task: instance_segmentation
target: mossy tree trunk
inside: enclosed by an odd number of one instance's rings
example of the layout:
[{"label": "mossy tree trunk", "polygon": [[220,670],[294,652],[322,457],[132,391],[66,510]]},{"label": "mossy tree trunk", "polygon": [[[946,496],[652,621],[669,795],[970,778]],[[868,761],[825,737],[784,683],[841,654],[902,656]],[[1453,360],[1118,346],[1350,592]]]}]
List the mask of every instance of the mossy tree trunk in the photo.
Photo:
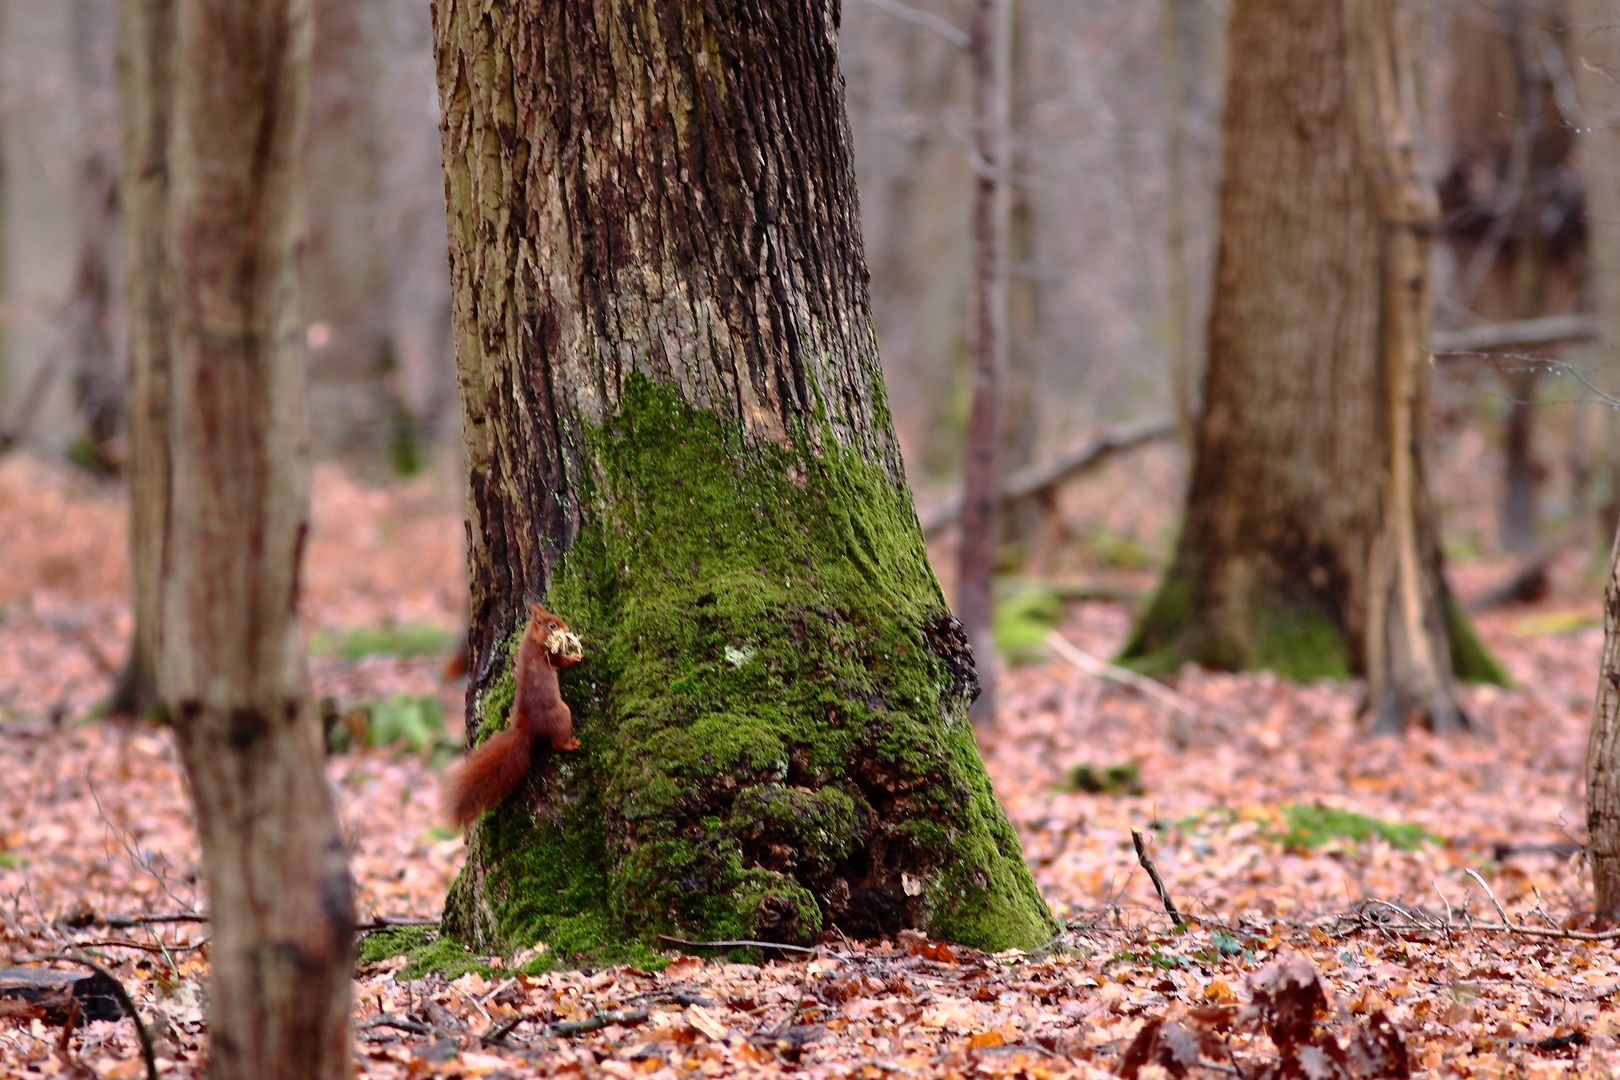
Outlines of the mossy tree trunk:
[{"label": "mossy tree trunk", "polygon": [[346,860],[314,716],[309,708],[306,660],[299,620],[301,562],[309,531],[309,469],[296,263],[301,240],[299,165],[306,103],[309,43],[306,0],[178,0],[175,6],[167,146],[168,184],[162,235],[168,338],[169,510],[162,542],[159,683],[193,795],[211,918],[209,1017],[210,1074],[222,1080],[271,1077],[339,1078],[351,1073],[350,1011],[354,920]]},{"label": "mossy tree trunk", "polygon": [[543,940],[563,959],[637,955],[658,935],[806,942],[835,927],[859,937],[915,928],[989,948],[1038,945],[1054,928],[988,782],[965,716],[976,682],[971,654],[928,566],[887,410],[870,315],[837,53],[836,5],[753,0],[719,8],[693,0],[631,5],[559,0],[482,4],[434,3],[458,359],[468,467],[472,672],[467,700],[476,738],[503,725],[513,695],[508,653],[528,599],[542,599],[583,636],[586,658],[561,677],[583,748],[567,755],[540,749],[526,784],[469,830],[467,863],[446,901],[446,928],[482,949],[507,951]]},{"label": "mossy tree trunk", "polygon": [[1222,669],[1270,668],[1297,678],[1365,673],[1376,730],[1400,731],[1413,713],[1442,730],[1466,725],[1452,676],[1500,677],[1446,591],[1434,513],[1424,482],[1421,445],[1427,387],[1428,251],[1436,201],[1420,174],[1415,79],[1403,0],[1341,0],[1304,6],[1283,0],[1237,0],[1232,13],[1219,246],[1204,393],[1183,535],[1171,570],[1127,647],[1126,657],[1149,669],[1172,670],[1186,659]]}]

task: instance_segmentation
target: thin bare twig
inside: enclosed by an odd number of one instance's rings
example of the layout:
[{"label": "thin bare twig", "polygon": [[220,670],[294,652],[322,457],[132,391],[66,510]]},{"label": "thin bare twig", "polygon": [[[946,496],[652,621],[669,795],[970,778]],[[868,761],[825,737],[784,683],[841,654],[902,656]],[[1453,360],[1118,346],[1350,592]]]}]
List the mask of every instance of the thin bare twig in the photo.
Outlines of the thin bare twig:
[{"label": "thin bare twig", "polygon": [[1511,920],[1504,908],[1488,884],[1474,869],[1465,869],[1465,873],[1479,883],[1484,890],[1498,912],[1503,924],[1511,924]]},{"label": "thin bare twig", "polygon": [[1379,929],[1406,932],[1446,933],[1449,937],[1454,929],[1495,933],[1505,933],[1539,938],[1594,942],[1620,940],[1620,928],[1603,931],[1584,931],[1535,927],[1513,924],[1509,922],[1499,923],[1480,922],[1466,917],[1460,927],[1452,922],[1450,904],[1445,922],[1420,911],[1382,900],[1368,900],[1367,904],[1387,908],[1401,917],[1401,921],[1380,922]]},{"label": "thin bare twig", "polygon": [[206,923],[210,921],[208,914],[196,913],[177,913],[173,914],[108,916],[101,919],[102,924],[114,929],[163,923]]},{"label": "thin bare twig", "polygon": [[1183,925],[1186,921],[1177,909],[1151,857],[1148,853],[1144,836],[1139,830],[1133,827],[1131,831],[1132,839],[1140,865],[1146,870],[1164,908],[1178,926]]},{"label": "thin bare twig", "polygon": [[959,49],[967,49],[970,44],[969,35],[942,17],[907,5],[896,0],[863,0],[870,6],[900,20],[925,28],[935,33]]},{"label": "thin bare twig", "polygon": [[658,934],[659,939],[673,944],[689,947],[720,948],[750,947],[774,949],[801,954],[815,954],[819,949],[812,947],[805,947],[789,944],[749,939],[704,941],[693,941],[662,934]]},{"label": "thin bare twig", "polygon": [[138,869],[143,870],[156,881],[167,896],[188,913],[196,913],[196,906],[181,899],[169,888],[169,875],[159,870],[153,862],[150,854],[139,850],[138,846],[131,844],[125,837],[122,830],[113,824],[100,801],[96,787],[87,769],[85,776],[86,783],[101,818]]},{"label": "thin bare twig", "polygon": [[1098,659],[1078,648],[1055,629],[1047,635],[1046,642],[1061,658],[1088,674],[1128,686],[1168,707],[1195,719],[1201,718],[1202,712],[1197,702],[1159,683],[1120,666]]}]

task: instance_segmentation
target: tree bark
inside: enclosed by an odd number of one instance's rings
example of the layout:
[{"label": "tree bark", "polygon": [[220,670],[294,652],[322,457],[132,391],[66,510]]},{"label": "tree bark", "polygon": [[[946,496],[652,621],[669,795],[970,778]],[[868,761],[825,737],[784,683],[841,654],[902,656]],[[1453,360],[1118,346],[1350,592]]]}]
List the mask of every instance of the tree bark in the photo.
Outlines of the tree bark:
[{"label": "tree bark", "polygon": [[354,918],[345,855],[325,774],[318,727],[308,705],[308,679],[298,618],[300,565],[308,533],[309,475],[296,263],[301,238],[300,167],[309,57],[308,12],[305,0],[178,0],[175,10],[165,227],[169,341],[170,508],[163,556],[160,682],[194,798],[211,914],[210,1071],[215,1077],[345,1077],[351,1069],[348,1027]]},{"label": "tree bark", "polygon": [[[1574,0],[1570,21],[1571,49],[1581,112],[1578,157],[1581,169],[1591,297],[1598,324],[1598,337],[1591,354],[1599,370],[1610,369],[1620,355],[1620,20],[1608,0]],[[1609,496],[1598,515],[1604,538],[1615,531],[1620,515],[1620,421],[1611,410],[1604,410],[1602,426]]]},{"label": "tree bark", "polygon": [[[1611,363],[1620,351],[1620,19],[1609,0],[1575,0],[1571,18],[1571,33],[1582,115],[1580,157],[1582,165],[1591,283],[1599,330],[1597,351],[1600,362]],[[1620,539],[1618,535],[1611,557],[1605,612],[1606,634],[1586,763],[1587,828],[1597,913],[1620,919]]]},{"label": "tree bark", "polygon": [[996,703],[992,592],[996,536],[998,421],[1001,380],[1008,354],[1007,269],[1006,265],[1010,188],[1006,181],[1011,61],[1011,0],[977,0],[972,26],[970,56],[972,65],[977,180],[974,205],[975,279],[974,388],[967,430],[963,474],[963,506],[959,521],[958,613],[979,664],[980,693],[970,709],[974,723],[987,724],[994,721]]},{"label": "tree bark", "polygon": [[169,186],[168,137],[173,57],[175,0],[119,0],[117,58],[121,138],[120,200],[126,268],[124,317],[128,371],[126,394],[133,628],[127,659],[107,706],[114,715],[139,716],[161,708],[157,675],[163,533],[169,510],[168,404],[169,400],[169,319],[164,287],[164,231]]},{"label": "tree bark", "polygon": [[1204,394],[1184,531],[1172,569],[1124,654],[1149,670],[1173,670],[1186,659],[1224,669],[1268,668],[1299,678],[1366,674],[1375,730],[1399,731],[1414,712],[1440,730],[1466,725],[1451,676],[1496,674],[1447,592],[1419,445],[1427,386],[1428,251],[1435,196],[1419,174],[1414,74],[1400,0],[1346,0],[1302,7],[1279,0],[1238,0],[1233,9],[1218,263]]},{"label": "tree bark", "polygon": [[1192,450],[1194,426],[1193,376],[1188,327],[1188,261],[1183,150],[1187,140],[1185,129],[1186,98],[1182,69],[1181,22],[1186,0],[1163,0],[1162,25],[1167,115],[1165,155],[1168,187],[1166,226],[1168,261],[1166,304],[1166,321],[1172,407],[1180,425],[1183,448]]},{"label": "tree bark", "polygon": [[1612,918],[1620,917],[1620,535],[1617,535],[1610,561],[1610,574],[1605,596],[1605,638],[1586,760],[1586,808],[1589,858],[1591,863],[1596,913]]},{"label": "tree bark", "polygon": [[644,955],[657,935],[808,942],[834,927],[864,937],[909,927],[991,948],[1040,943],[1054,927],[992,793],[965,716],[975,683],[972,656],[929,568],[890,422],[872,329],[836,47],[836,6],[752,0],[721,9],[693,0],[614,6],[573,0],[482,5],[441,0],[434,4],[456,333],[468,470],[471,600],[469,713],[475,738],[500,727],[513,696],[509,656],[529,600],[541,600],[584,638],[585,658],[560,679],[583,747],[566,755],[539,749],[527,782],[469,830],[467,863],[446,901],[445,929],[485,950],[547,944],[561,962]]},{"label": "tree bark", "polygon": [[83,118],[78,173],[79,198],[77,263],[68,317],[72,337],[75,395],[80,423],[79,458],[85,464],[106,469],[114,465],[109,448],[122,423],[123,388],[113,341],[114,302],[113,297],[117,179],[112,108],[115,96],[110,85],[116,46],[111,20],[113,5],[102,0],[74,0],[72,8],[74,67]]}]

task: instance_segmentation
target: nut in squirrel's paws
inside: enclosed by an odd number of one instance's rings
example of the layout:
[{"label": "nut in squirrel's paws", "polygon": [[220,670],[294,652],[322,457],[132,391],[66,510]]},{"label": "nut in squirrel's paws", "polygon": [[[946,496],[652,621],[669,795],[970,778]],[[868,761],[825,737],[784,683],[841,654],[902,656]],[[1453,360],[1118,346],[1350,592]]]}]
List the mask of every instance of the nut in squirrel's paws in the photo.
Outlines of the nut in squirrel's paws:
[{"label": "nut in squirrel's paws", "polygon": [[581,659],[583,655],[582,642],[576,633],[566,629],[555,629],[548,634],[545,641],[545,646],[548,652],[559,659],[574,661]]}]

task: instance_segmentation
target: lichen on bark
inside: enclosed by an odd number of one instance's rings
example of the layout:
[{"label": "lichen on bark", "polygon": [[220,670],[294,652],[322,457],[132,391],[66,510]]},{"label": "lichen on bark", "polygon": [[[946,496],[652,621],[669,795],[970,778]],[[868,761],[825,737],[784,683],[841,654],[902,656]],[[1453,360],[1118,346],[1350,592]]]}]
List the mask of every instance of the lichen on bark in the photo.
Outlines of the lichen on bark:
[{"label": "lichen on bark", "polygon": [[[559,959],[639,954],[661,933],[703,940],[749,938],[805,944],[832,927],[863,938],[916,926],[940,937],[993,949],[1034,946],[1056,929],[1023,863],[1017,838],[995,800],[965,717],[972,686],[908,498],[884,473],[827,438],[819,452],[804,437],[787,444],[745,445],[732,424],[637,375],[626,388],[618,414],[598,429],[579,433],[597,469],[581,500],[586,524],[560,564],[546,602],[583,635],[587,659],[561,675],[583,747],[573,754],[540,754],[528,785],[472,829],[468,865],[447,903],[447,928],[481,948],[508,951],[544,940]],[[486,711],[510,706],[501,679],[482,698]]]}]

